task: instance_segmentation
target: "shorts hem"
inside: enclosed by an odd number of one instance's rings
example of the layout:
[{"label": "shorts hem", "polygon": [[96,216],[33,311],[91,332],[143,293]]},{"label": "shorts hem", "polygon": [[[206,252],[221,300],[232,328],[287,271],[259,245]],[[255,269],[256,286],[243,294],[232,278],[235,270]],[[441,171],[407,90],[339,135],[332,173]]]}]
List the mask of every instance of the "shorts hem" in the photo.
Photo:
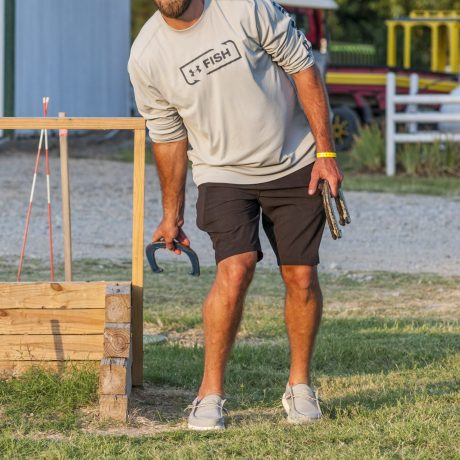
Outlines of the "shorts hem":
[{"label": "shorts hem", "polygon": [[290,265],[291,266],[316,266],[320,264],[320,260],[318,259],[308,259],[310,260],[297,261],[299,260],[293,261],[278,261],[278,266]]},{"label": "shorts hem", "polygon": [[263,258],[263,252],[260,250],[252,248],[245,248],[247,249],[236,250],[227,252],[218,256],[217,255],[215,256],[216,264],[217,265],[224,260],[230,257],[242,254],[249,252],[256,252],[257,254],[257,262],[260,262]]}]

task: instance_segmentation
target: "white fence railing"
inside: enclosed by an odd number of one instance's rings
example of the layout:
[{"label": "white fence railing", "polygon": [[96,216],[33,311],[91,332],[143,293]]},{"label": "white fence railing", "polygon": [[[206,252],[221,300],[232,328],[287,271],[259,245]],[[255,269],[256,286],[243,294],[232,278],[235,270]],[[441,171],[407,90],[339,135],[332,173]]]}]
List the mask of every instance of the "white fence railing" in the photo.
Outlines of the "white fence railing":
[{"label": "white fence railing", "polygon": [[[460,142],[460,133],[447,133],[424,131],[417,131],[416,123],[440,123],[447,122],[460,124],[460,112],[456,113],[442,113],[438,111],[420,112],[417,111],[417,105],[431,105],[460,104],[460,96],[427,94],[420,95],[415,93],[414,88],[414,84],[418,84],[418,80],[415,76],[411,77],[411,94],[407,95],[397,95],[396,77],[395,73],[387,73],[386,98],[386,172],[388,176],[394,176],[396,171],[396,144],[401,143],[431,143],[441,141]],[[399,123],[404,123],[409,125],[409,133],[398,133],[395,126]],[[397,105],[404,105],[408,106],[407,111],[403,113],[396,112]]]}]

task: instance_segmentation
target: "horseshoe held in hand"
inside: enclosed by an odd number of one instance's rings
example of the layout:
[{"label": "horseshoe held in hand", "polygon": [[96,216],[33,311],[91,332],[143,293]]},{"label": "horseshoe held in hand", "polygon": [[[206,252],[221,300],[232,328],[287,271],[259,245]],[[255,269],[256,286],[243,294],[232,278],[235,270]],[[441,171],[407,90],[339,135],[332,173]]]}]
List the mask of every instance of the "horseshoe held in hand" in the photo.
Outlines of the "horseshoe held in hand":
[{"label": "horseshoe held in hand", "polygon": [[[338,226],[336,217],[333,209],[331,192],[329,184],[326,180],[323,182],[322,193],[323,203],[326,214],[326,218],[331,232],[332,238],[335,240],[342,237],[342,232]],[[342,227],[352,222],[350,216],[343,193],[339,188],[338,195],[334,198],[339,216],[339,222]]]},{"label": "horseshoe held in hand", "polygon": [[[155,256],[155,252],[159,249],[166,249],[166,243],[162,241],[150,243],[146,248],[146,255],[153,272],[158,273],[164,272],[162,268],[158,266]],[[180,243],[174,240],[175,247],[186,254],[189,258],[192,266],[192,270],[189,275],[197,277],[200,276],[200,268],[199,259],[196,253],[191,248]]]}]

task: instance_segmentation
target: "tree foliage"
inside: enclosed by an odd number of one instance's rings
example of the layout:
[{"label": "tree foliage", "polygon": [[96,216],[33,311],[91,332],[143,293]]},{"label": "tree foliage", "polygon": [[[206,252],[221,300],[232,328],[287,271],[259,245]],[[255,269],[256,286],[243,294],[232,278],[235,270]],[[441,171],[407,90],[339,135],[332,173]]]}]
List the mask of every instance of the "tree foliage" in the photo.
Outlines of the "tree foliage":
[{"label": "tree foliage", "polygon": [[153,0],[132,0],[132,39],[134,39],[137,35],[144,24],[148,19],[156,10]]},{"label": "tree foliage", "polygon": [[336,0],[339,5],[339,9],[331,15],[331,21],[333,39],[339,41],[362,43],[373,43],[378,44],[381,40],[381,35],[385,35],[385,20],[396,17],[408,16],[411,11],[416,9],[429,10],[439,10],[444,9],[449,10],[460,9],[460,0],[368,0],[364,2],[356,0]]}]

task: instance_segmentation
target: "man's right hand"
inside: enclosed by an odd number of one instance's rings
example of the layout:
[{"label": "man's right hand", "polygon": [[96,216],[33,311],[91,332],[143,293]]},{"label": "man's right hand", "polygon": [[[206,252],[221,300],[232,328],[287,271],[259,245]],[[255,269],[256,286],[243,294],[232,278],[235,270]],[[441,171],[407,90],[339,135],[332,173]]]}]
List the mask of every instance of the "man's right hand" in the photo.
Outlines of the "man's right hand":
[{"label": "man's right hand", "polygon": [[187,236],[182,229],[183,222],[180,223],[167,221],[168,220],[163,219],[155,231],[152,237],[152,242],[164,241],[167,249],[174,252],[175,254],[180,255],[181,251],[173,245],[175,240],[186,246],[190,246],[190,241]]}]

